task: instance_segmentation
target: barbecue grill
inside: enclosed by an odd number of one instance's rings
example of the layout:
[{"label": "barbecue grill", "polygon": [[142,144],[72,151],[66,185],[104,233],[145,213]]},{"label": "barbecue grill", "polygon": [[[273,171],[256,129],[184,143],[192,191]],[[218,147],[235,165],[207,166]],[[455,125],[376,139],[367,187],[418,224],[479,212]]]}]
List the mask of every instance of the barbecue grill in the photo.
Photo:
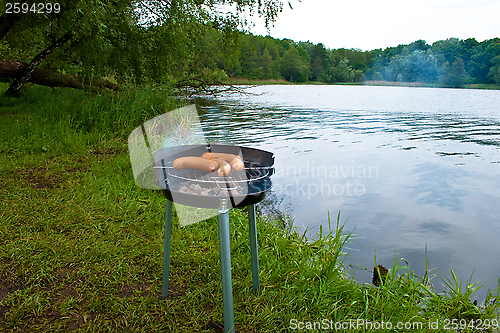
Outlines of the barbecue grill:
[{"label": "barbecue grill", "polygon": [[[272,153],[262,150],[252,148],[219,144],[206,144],[195,104],[163,114],[148,121],[130,133],[128,143],[132,168],[136,184],[142,188],[161,190],[166,198],[166,208],[162,292],[162,297],[166,298],[168,292],[172,214],[172,203],[179,204],[176,208],[181,225],[191,218],[194,222],[202,220],[200,216],[185,218],[179,213],[188,207],[209,208],[210,216],[218,215],[223,300],[224,332],[235,332],[234,320],[229,231],[229,209],[247,207],[249,218],[249,233],[251,253],[252,278],[253,288],[256,293],[260,292],[255,204],[264,199],[266,192],[272,188],[271,176],[274,172],[274,157]],[[217,172],[209,172],[193,169],[174,169],[174,162],[177,158],[189,156],[200,156],[206,152],[238,155],[244,163],[244,169],[220,176]]]},{"label": "barbecue grill", "polygon": [[[163,298],[167,298],[169,273],[172,202],[184,205],[202,208],[214,208],[218,210],[218,223],[220,247],[222,281],[224,328],[225,332],[234,332],[234,319],[229,232],[229,209],[247,206],[249,218],[249,233],[251,252],[252,276],[253,289],[257,294],[260,290],[256,222],[254,205],[264,199],[266,192],[272,187],[271,176],[274,172],[274,157],[272,153],[257,149],[237,146],[208,144],[171,147],[158,150],[155,155],[155,165],[156,183],[161,189],[167,200],[166,209],[165,235],[162,292]],[[210,173],[203,171],[190,169],[178,170],[173,167],[173,161],[177,158],[187,156],[201,156],[204,152],[221,153],[229,153],[241,156],[245,167],[242,171],[231,173],[225,177],[221,177],[215,172]],[[199,193],[186,193],[182,188],[197,188]]]},{"label": "barbecue grill", "polygon": [[[258,149],[236,146],[213,144],[206,145],[194,145],[165,148],[157,151],[155,161],[156,183],[162,190],[167,199],[181,204],[194,207],[219,209],[225,201],[226,208],[240,208],[260,202],[265,196],[266,192],[272,187],[270,176],[274,173],[274,154]],[[210,173],[198,170],[190,169],[176,170],[172,165],[176,158],[187,156],[201,156],[204,152],[221,153],[229,153],[241,156],[244,162],[245,168],[239,172],[232,171],[227,177],[221,177],[216,172]],[[209,191],[198,191],[201,193],[189,193],[181,190],[183,186],[191,186],[195,184]]]}]

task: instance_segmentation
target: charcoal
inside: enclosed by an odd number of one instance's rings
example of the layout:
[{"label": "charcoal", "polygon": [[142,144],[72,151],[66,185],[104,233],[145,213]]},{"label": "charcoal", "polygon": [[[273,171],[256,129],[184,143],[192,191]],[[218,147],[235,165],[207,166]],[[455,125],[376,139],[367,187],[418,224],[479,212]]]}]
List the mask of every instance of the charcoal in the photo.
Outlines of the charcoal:
[{"label": "charcoal", "polygon": [[191,189],[194,191],[198,192],[202,190],[201,186],[197,184],[191,184]]},{"label": "charcoal", "polygon": [[242,195],[243,193],[239,185],[238,188],[229,190],[230,189],[222,188],[222,189],[217,186],[212,187],[208,188],[203,187],[198,184],[190,184],[188,185],[181,185],[179,188],[179,192],[190,194],[196,194],[204,196],[216,196],[223,197],[231,195],[234,196]]},{"label": "charcoal", "polygon": [[200,195],[208,196],[210,194],[207,194],[211,191],[209,190],[211,189],[205,188],[200,191]]}]

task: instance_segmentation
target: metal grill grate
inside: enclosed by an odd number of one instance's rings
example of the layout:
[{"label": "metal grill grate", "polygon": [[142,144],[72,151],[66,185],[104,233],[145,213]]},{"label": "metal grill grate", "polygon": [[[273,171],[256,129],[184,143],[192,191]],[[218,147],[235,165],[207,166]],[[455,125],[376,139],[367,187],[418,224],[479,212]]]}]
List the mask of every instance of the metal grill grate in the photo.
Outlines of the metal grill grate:
[{"label": "metal grill grate", "polygon": [[262,179],[271,175],[272,167],[261,167],[252,162],[245,161],[245,168],[243,171],[237,172],[232,171],[230,175],[223,177],[218,176],[216,171],[211,173],[198,170],[190,169],[177,170],[172,165],[174,161],[168,161],[166,164],[164,160],[162,160],[162,166],[157,166],[154,168],[164,169],[166,177],[173,177],[180,180],[191,181],[195,181],[203,183],[212,183],[216,184],[222,182],[245,183]]}]

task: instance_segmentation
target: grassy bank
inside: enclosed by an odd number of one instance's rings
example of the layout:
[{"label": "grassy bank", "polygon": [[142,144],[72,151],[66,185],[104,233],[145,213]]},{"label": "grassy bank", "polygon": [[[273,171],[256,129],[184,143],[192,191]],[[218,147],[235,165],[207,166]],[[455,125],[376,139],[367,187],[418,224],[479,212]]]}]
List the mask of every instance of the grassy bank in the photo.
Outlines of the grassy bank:
[{"label": "grassy bank", "polygon": [[[299,84],[308,85],[328,85],[328,83],[318,82],[312,82],[296,83],[287,81],[282,79],[278,80],[271,79],[269,80],[255,80],[243,78],[230,78],[224,83],[232,85],[295,85]],[[404,82],[382,81],[372,81],[354,82],[355,83],[341,82],[335,83],[332,85],[359,85],[382,86],[391,86],[414,87],[441,88],[439,84],[429,84],[418,82]],[[500,90],[500,84],[467,84],[462,87],[468,89],[477,89]]]},{"label": "grassy bank", "polygon": [[228,78],[225,83],[225,84],[234,85],[286,85],[295,84],[297,83],[290,82],[283,79],[276,79],[260,80],[256,79],[238,78]]},{"label": "grassy bank", "polygon": [[479,89],[496,90],[500,90],[500,84],[466,84],[464,88],[471,89]]},{"label": "grassy bank", "polygon": [[[433,83],[410,82],[404,82],[382,81],[366,81],[361,84],[367,85],[378,86],[393,86],[416,87],[438,88],[442,88],[442,86],[436,83],[432,84]],[[499,90],[500,86],[499,84],[466,84],[461,88],[468,89],[480,89]]]},{"label": "grassy bank", "polygon": [[[168,92],[135,89],[115,95],[95,95],[63,89],[30,88],[20,100],[0,99],[0,332],[215,332],[208,325],[209,321],[222,321],[222,304],[217,223],[215,218],[181,229],[175,215],[173,221],[170,296],[165,300],[160,300],[163,247],[164,200],[158,192],[141,189],[135,185],[130,167],[126,139],[129,132],[143,121],[182,104],[179,100],[168,97]],[[310,242],[301,233],[259,216],[258,223],[261,294],[256,296],[252,290],[247,214],[245,210],[233,209],[230,213],[235,320],[237,332],[288,332],[299,326],[321,321],[322,329],[304,331],[334,331],[332,323],[362,320],[374,323],[406,323],[414,328],[399,331],[429,332],[428,323],[439,323],[439,331],[448,332],[454,318],[458,326],[473,319],[490,320],[498,316],[500,298],[490,297],[485,305],[475,306],[469,299],[475,288],[474,284],[451,280],[449,294],[439,294],[433,291],[431,279],[418,277],[395,259],[382,286],[362,285],[351,279],[342,264],[344,256],[342,249],[350,236],[343,231],[343,222],[332,218],[331,226],[324,226],[316,241]],[[360,331],[376,331],[368,326],[360,326]],[[0,95],[7,88],[0,85]]]}]

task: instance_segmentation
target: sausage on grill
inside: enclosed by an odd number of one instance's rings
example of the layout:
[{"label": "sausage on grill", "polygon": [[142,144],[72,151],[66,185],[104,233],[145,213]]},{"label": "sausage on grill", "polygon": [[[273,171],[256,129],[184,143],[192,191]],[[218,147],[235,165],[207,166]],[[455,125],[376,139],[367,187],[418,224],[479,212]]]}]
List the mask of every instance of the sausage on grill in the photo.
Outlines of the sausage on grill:
[{"label": "sausage on grill", "polygon": [[230,154],[226,153],[207,153],[209,152],[202,154],[202,158],[209,160],[210,158],[210,154],[211,154],[213,159],[222,160],[228,162],[233,170],[237,172],[242,171],[244,168],[244,164],[241,157],[238,155]]},{"label": "sausage on grill", "polygon": [[[222,177],[224,177],[228,176],[231,171],[231,167],[229,163],[223,160],[219,159],[215,159],[214,162],[218,164],[219,168],[218,171],[218,175]],[[209,161],[208,159],[207,161]]]},{"label": "sausage on grill", "polygon": [[178,170],[187,169],[195,169],[204,171],[209,172],[214,172],[219,166],[217,162],[205,159],[200,157],[194,156],[187,156],[178,158],[173,161],[173,167]]}]

